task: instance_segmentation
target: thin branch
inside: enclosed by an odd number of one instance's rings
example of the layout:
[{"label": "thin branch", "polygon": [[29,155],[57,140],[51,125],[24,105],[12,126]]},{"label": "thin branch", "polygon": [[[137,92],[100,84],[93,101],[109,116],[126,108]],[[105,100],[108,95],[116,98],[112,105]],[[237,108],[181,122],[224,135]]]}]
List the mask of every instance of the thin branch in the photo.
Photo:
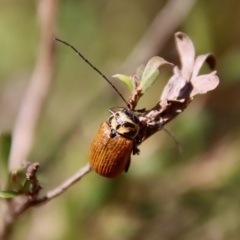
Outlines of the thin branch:
[{"label": "thin branch", "polygon": [[91,168],[89,164],[87,162],[87,164],[73,175],[68,179],[64,182],[54,189],[50,191],[43,197],[35,200],[32,204],[32,205],[36,205],[40,204],[45,203],[58,196],[64,192],[75,183],[81,179],[84,176],[91,171]]}]

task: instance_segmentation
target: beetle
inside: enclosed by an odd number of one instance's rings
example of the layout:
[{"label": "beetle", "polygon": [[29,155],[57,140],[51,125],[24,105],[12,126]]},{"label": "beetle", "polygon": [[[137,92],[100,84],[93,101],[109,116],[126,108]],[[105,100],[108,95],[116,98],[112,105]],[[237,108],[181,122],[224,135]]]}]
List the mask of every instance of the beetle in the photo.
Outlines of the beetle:
[{"label": "beetle", "polygon": [[124,171],[127,172],[129,168],[131,160],[131,154],[138,154],[139,152],[135,139],[139,131],[139,120],[136,114],[132,111],[127,108],[123,108],[119,110],[115,111],[116,109],[113,108],[109,110],[111,114],[108,120],[102,123],[95,137],[92,142],[89,153],[89,159],[91,167],[99,174],[105,177],[112,178],[116,177]]},{"label": "beetle", "polygon": [[107,121],[103,122],[100,127],[91,144],[89,154],[89,162],[92,169],[100,175],[105,177],[112,178],[116,177],[122,173],[123,171],[127,172],[129,168],[131,160],[131,154],[139,154],[139,150],[137,147],[137,143],[136,138],[139,132],[140,128],[140,122],[138,116],[135,112],[131,110],[128,103],[114,85],[109,81],[107,77],[94,66],[74,47],[68,43],[62,40],[56,38],[56,40],[70,47],[86,62],[106,80],[113,88],[123,100],[126,103],[127,107],[121,108],[111,108],[109,111],[111,114]]}]

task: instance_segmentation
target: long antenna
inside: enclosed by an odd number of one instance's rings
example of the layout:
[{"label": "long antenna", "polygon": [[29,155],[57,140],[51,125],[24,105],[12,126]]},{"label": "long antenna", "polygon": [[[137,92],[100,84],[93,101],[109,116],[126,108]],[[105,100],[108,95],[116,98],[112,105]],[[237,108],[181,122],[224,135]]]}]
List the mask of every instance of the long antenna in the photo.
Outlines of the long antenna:
[{"label": "long antenna", "polygon": [[107,81],[118,94],[126,104],[129,108],[129,103],[127,102],[123,96],[119,91],[110,81],[104,74],[89,62],[75,47],[66,42],[62,40],[61,39],[55,38],[55,40],[60,42],[66,45],[74,50],[77,54],[78,55],[88,64],[97,72]]}]

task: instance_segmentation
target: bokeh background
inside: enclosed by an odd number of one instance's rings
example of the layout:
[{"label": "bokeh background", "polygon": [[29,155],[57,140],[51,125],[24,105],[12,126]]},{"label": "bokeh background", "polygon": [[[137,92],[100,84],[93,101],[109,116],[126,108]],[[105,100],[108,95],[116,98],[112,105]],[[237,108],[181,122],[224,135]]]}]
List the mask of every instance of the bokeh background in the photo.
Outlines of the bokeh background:
[{"label": "bokeh background", "polygon": [[[240,239],[240,131],[239,127],[240,117],[240,4],[239,0],[185,1],[179,6],[178,1],[148,0],[129,1],[91,0],[70,0],[58,2],[56,25],[56,36],[69,42],[82,52],[90,61],[109,77],[118,73],[133,75],[138,65],[149,60],[148,49],[154,45],[154,55],[158,55],[175,64],[180,63],[174,43],[174,32],[181,31],[185,33],[193,40],[197,54],[213,52],[217,59],[217,68],[220,84],[215,91],[197,97],[182,114],[166,126],[175,135],[184,149],[183,154],[179,152],[173,140],[165,132],[159,132],[142,144],[140,148],[142,154],[133,157],[130,171],[113,180],[103,178],[92,172],[62,195],[44,205],[24,213],[14,227],[11,239],[40,240],[46,239],[57,240],[71,239],[106,240],[193,240],[236,240]],[[108,108],[125,105],[110,86],[70,49],[57,42],[56,47],[54,72],[51,87],[37,126],[33,146],[27,160],[41,163],[39,177],[44,188],[42,194],[58,185],[87,163],[89,146],[101,122],[109,117]],[[0,134],[12,132],[20,106],[35,66],[39,47],[39,23],[37,15],[38,1],[26,1],[0,0]],[[139,107],[149,108],[156,104],[171,73],[170,69],[163,69],[160,78],[141,100]],[[158,26],[161,35],[157,32],[148,45],[136,50],[136,46],[142,41],[159,14],[163,18]],[[113,78],[114,83],[126,98],[130,95],[125,86]],[[4,181],[2,163],[0,181]]]}]

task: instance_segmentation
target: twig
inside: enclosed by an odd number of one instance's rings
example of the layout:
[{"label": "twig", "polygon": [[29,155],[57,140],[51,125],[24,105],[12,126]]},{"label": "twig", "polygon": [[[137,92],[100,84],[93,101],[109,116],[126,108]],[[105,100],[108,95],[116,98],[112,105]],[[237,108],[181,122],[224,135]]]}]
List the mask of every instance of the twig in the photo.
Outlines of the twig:
[{"label": "twig", "polygon": [[34,201],[32,203],[33,206],[45,203],[63,193],[64,192],[75,183],[81,179],[84,176],[91,171],[91,168],[89,164],[87,164],[77,172],[64,182],[60,185],[54,189],[48,192],[44,197],[37,199]]}]

